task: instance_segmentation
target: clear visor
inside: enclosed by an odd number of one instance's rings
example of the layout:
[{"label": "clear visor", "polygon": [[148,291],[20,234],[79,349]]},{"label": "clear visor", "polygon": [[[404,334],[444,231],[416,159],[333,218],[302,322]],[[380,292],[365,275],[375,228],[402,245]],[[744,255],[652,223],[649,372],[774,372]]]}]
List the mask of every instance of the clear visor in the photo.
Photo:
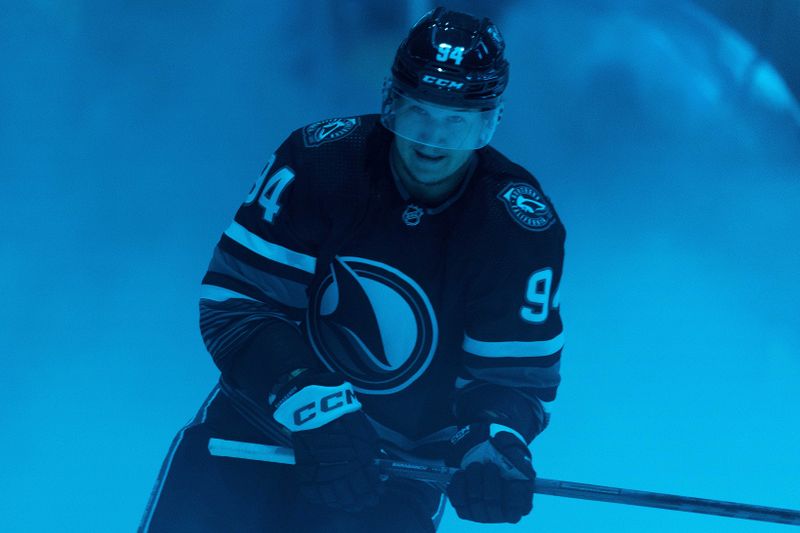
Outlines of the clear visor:
[{"label": "clear visor", "polygon": [[384,89],[384,100],[381,121],[384,126],[395,134],[414,142],[433,147],[456,150],[471,150],[485,147],[490,141],[498,124],[502,106],[490,110],[467,109],[438,105],[410,97],[389,86]]}]

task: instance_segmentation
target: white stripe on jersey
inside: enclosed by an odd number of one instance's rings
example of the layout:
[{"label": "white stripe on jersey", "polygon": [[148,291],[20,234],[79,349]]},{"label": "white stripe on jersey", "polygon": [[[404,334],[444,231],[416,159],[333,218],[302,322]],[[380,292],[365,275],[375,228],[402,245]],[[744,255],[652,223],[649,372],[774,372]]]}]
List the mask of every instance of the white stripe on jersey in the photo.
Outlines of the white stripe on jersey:
[{"label": "white stripe on jersey", "polygon": [[312,274],[315,272],[316,259],[314,257],[299,253],[274,243],[269,242],[249,231],[235,221],[224,232],[227,236],[246,248],[259,255],[272,261],[278,262],[288,266],[302,270]]},{"label": "white stripe on jersey", "polygon": [[202,284],[201,287],[200,298],[220,302],[232,299],[245,299],[253,301],[258,301],[253,298],[235,291],[214,285]]},{"label": "white stripe on jersey", "polygon": [[543,341],[530,341],[526,342],[518,341],[492,342],[482,341],[474,339],[465,334],[462,346],[463,350],[473,355],[484,357],[540,357],[549,356],[554,354],[564,347],[564,335],[563,332],[551,339]]}]

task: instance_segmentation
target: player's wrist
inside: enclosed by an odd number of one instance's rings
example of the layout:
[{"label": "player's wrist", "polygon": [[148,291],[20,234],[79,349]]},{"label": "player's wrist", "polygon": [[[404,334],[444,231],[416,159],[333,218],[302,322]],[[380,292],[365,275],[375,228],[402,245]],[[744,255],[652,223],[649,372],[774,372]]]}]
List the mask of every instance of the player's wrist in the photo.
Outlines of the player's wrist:
[{"label": "player's wrist", "polygon": [[514,388],[485,383],[480,384],[460,390],[456,395],[452,407],[453,413],[459,425],[481,422],[492,424],[499,424],[512,428],[522,435],[525,441],[529,443],[546,428],[550,416],[545,410],[543,404],[535,398],[522,394]]},{"label": "player's wrist", "polygon": [[306,369],[297,369],[281,377],[273,388],[269,400],[274,419],[292,432],[317,429],[347,414],[359,411],[361,407],[351,384],[340,375],[332,372],[316,372]]}]

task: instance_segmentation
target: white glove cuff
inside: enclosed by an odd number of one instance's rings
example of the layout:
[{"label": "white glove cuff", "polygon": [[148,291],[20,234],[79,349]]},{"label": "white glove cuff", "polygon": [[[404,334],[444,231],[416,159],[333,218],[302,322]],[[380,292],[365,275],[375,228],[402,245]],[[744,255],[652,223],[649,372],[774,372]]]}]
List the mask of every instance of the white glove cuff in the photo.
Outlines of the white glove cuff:
[{"label": "white glove cuff", "polygon": [[[501,467],[504,477],[513,479],[517,478],[526,480],[526,476],[513,467],[507,458],[496,448],[492,444],[490,440],[486,440],[471,448],[463,457],[461,463],[461,468],[464,469],[470,464],[475,463],[494,463]],[[494,423],[490,425],[489,435],[491,439],[501,432],[506,432],[510,433],[519,439],[522,444],[527,447],[527,444],[523,436],[517,431],[509,427]]]},{"label": "white glove cuff", "polygon": [[292,432],[315,429],[320,427],[346,414],[359,410],[362,406],[355,396],[352,385],[347,381],[337,386],[310,385],[301,389],[281,403],[274,413],[273,418]]},{"label": "white glove cuff", "polygon": [[525,439],[519,432],[512,428],[500,424],[492,423],[490,426],[490,438],[495,437],[498,433],[503,432],[508,432],[512,434],[518,438],[526,447],[527,443]]}]

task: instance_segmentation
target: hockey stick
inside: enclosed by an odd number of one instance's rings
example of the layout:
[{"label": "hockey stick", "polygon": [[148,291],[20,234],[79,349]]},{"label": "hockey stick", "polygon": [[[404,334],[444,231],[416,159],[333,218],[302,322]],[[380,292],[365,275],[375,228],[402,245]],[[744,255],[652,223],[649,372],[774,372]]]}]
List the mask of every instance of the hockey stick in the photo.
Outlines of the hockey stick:
[{"label": "hockey stick", "polygon": [[[545,479],[536,477],[534,493],[556,496],[689,512],[793,525],[800,525],[800,511],[787,509],[642,491],[564,481]],[[211,455],[285,464],[294,464],[294,452],[289,448],[211,438],[208,445]],[[410,478],[447,484],[457,469],[444,466],[430,465],[383,459],[374,459],[382,475]]]}]

